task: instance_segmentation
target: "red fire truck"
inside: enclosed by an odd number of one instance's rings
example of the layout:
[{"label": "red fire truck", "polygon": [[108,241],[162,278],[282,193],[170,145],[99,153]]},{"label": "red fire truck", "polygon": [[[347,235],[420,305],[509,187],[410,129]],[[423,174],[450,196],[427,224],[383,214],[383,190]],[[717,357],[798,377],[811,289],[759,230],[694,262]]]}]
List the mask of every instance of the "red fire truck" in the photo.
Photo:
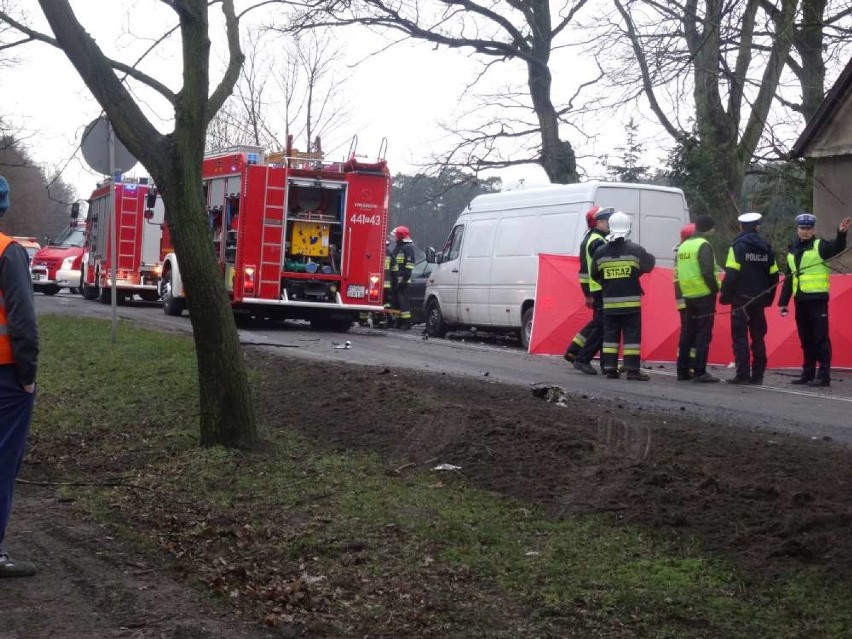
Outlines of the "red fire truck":
[{"label": "red fire truck", "polygon": [[153,186],[144,178],[124,178],[118,181],[108,179],[98,184],[89,199],[89,210],[86,222],[86,241],[83,255],[81,292],[86,299],[107,303],[111,301],[112,269],[112,225],[116,224],[115,233],[117,244],[115,253],[117,301],[121,302],[135,294],[147,301],[159,300],[158,285],[162,264],[163,246],[164,207]]},{"label": "red fire truck", "polygon": [[[346,331],[362,312],[381,312],[382,304],[384,242],[387,233],[390,174],[384,159],[368,162],[357,160],[352,146],[348,162],[324,163],[318,154],[278,153],[267,155],[259,147],[235,147],[206,155],[202,169],[211,237],[224,281],[237,317],[250,316],[275,319],[307,319],[316,327]],[[160,289],[165,314],[180,315],[185,305],[185,294],[177,256],[168,253],[164,260]]]}]

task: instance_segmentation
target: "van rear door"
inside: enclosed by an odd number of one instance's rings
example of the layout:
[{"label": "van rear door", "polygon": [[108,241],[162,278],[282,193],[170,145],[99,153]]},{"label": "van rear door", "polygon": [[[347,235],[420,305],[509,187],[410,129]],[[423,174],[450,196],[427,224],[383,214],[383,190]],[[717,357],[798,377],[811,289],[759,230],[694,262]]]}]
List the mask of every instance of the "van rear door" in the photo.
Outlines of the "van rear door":
[{"label": "van rear door", "polygon": [[675,189],[655,187],[643,185],[631,186],[601,186],[596,193],[596,201],[605,206],[611,206],[629,215],[632,223],[631,240],[641,245],[656,258],[659,266],[673,267],[674,254],[672,249],[679,241],[680,228],[688,219],[685,200],[681,191]]},{"label": "van rear door", "polygon": [[640,192],[640,212],[641,221],[639,241],[645,249],[657,258],[657,265],[672,268],[674,264],[674,254],[673,247],[680,243],[679,233],[682,226],[688,222],[688,213],[684,196],[681,192],[648,190]]}]

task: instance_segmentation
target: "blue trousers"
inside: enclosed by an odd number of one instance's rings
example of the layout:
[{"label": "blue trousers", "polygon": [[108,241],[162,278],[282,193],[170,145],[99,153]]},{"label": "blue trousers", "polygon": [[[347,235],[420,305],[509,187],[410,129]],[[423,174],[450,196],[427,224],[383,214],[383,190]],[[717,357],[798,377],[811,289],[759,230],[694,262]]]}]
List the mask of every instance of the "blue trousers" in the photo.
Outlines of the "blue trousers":
[{"label": "blue trousers", "polygon": [[14,487],[16,478],[19,472],[24,455],[33,410],[35,393],[28,393],[20,386],[15,365],[0,365],[0,547],[3,541],[11,512]]}]

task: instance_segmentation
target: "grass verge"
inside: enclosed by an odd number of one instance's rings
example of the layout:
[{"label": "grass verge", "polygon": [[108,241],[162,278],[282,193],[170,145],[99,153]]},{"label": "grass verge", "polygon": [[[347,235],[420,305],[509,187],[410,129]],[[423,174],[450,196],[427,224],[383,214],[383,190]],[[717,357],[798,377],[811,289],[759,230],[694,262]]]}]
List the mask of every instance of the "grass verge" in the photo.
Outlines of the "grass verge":
[{"label": "grass verge", "polygon": [[[40,319],[43,344],[38,402],[27,472],[59,480],[98,482],[105,485],[74,489],[77,503],[170,566],[178,575],[222,598],[236,613],[314,637],[774,637],[852,637],[852,589],[806,570],[771,581],[741,574],[688,540],[620,525],[611,517],[597,515],[552,522],[538,507],[475,489],[460,473],[393,473],[391,461],[374,455],[336,450],[330,445],[301,436],[285,422],[262,417],[263,453],[197,448],[196,369],[192,342],[188,338],[121,327],[116,345],[110,342],[106,322],[45,316]],[[288,359],[275,374],[289,383],[293,393],[279,397],[282,403],[309,402],[298,383],[303,362]],[[252,371],[260,382],[271,372],[262,368]],[[306,404],[302,412],[322,411]],[[382,393],[380,384],[365,393]]]}]

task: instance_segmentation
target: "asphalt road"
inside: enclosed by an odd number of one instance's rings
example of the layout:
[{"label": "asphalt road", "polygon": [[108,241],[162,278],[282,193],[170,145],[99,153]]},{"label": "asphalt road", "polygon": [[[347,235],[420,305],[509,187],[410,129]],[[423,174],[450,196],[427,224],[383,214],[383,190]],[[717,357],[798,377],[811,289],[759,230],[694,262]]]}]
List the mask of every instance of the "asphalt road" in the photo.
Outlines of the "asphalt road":
[{"label": "asphalt road", "polygon": [[[697,384],[676,381],[672,364],[647,363],[653,379],[647,383],[613,380],[579,374],[559,357],[529,355],[507,340],[456,334],[454,339],[429,339],[422,334],[419,327],[407,332],[387,331],[355,327],[348,333],[317,332],[301,321],[259,325],[240,330],[241,341],[276,350],[287,356],[387,367],[477,377],[491,383],[505,383],[529,387],[535,384],[557,385],[568,394],[609,400],[617,407],[659,411],[662,419],[671,414],[812,438],[828,438],[847,445],[852,444],[852,371],[835,371],[831,388],[800,390],[789,383],[799,372],[787,370],[769,372],[762,387],[742,387],[723,384]],[[118,319],[154,329],[191,333],[189,317],[174,318],[166,316],[158,305],[136,302],[116,308]],[[63,292],[53,297],[36,294],[37,312],[110,319],[111,306],[83,300],[81,296]],[[733,376],[732,370],[716,369],[710,371],[721,377]],[[121,340],[121,327],[119,323],[116,338]]]}]

